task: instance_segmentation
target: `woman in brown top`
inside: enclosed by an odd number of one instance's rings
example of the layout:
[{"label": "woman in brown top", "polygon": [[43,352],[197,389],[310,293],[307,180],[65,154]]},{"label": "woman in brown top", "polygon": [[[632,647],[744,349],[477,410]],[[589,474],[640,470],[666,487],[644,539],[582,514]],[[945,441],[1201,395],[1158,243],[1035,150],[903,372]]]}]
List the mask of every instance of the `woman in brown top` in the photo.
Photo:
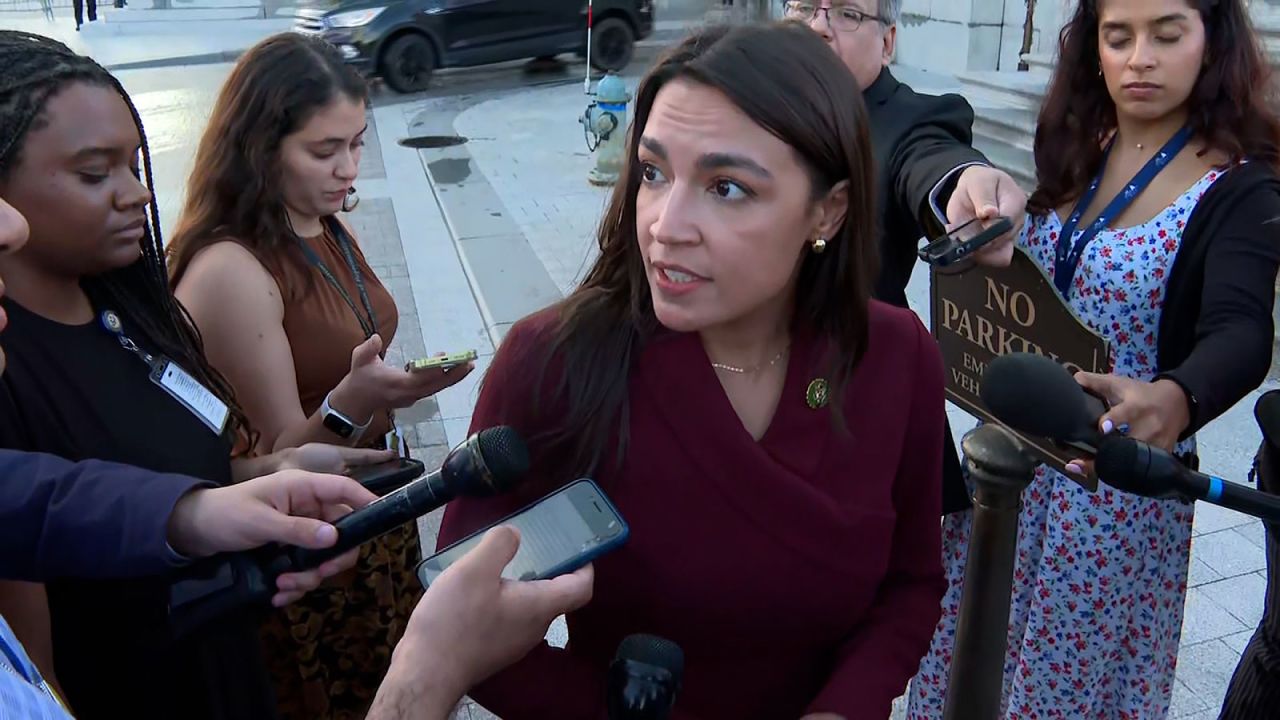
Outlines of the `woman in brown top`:
[{"label": "woman in brown top", "polygon": [[[231,381],[255,430],[258,450],[264,452],[309,441],[382,446],[393,427],[392,413],[456,382],[472,369],[407,371],[384,363],[380,352],[394,338],[398,317],[394,301],[367,264],[349,229],[337,217],[356,178],[366,124],[366,84],[327,42],[293,33],[263,40],[239,61],[222,89],[197,152],[186,205],[169,250],[172,282],[203,336],[209,361]],[[391,652],[421,591],[412,571],[421,553],[416,529],[408,527],[364,548],[354,574],[290,607],[287,620],[267,628],[268,651],[283,716],[309,719],[363,717],[388,666]]]}]

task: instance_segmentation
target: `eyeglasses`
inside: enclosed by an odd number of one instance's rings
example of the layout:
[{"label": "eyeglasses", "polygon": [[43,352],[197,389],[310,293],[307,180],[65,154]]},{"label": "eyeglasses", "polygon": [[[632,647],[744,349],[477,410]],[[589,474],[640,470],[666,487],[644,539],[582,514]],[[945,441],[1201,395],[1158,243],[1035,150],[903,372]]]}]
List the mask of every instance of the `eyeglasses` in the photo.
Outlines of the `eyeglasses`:
[{"label": "eyeglasses", "polygon": [[784,15],[789,18],[810,22],[814,19],[819,11],[825,12],[830,26],[835,30],[852,32],[858,29],[864,21],[869,20],[884,23],[884,19],[878,16],[869,14],[851,6],[843,5],[834,5],[828,8],[824,8],[813,2],[791,0],[784,3]]}]

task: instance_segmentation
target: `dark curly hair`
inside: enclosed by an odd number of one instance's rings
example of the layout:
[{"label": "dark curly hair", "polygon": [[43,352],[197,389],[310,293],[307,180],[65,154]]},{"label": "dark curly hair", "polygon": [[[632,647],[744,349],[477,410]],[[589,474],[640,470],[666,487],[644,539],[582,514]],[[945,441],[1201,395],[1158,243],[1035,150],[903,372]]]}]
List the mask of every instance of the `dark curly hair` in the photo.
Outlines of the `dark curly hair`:
[{"label": "dark curly hair", "polygon": [[[1099,0],[1081,0],[1060,35],[1057,65],[1039,115],[1034,143],[1037,188],[1028,201],[1028,212],[1041,215],[1078,197],[1100,168],[1103,157],[1102,141],[1117,127],[1116,107],[1099,72]],[[1205,63],[1188,99],[1190,126],[1209,148],[1226,154],[1232,163],[1245,159],[1280,167],[1280,121],[1273,109],[1270,66],[1257,38],[1242,0],[1188,0],[1189,5],[1200,13],[1206,32]]]},{"label": "dark curly hair", "polygon": [[0,180],[6,180],[18,165],[27,135],[49,122],[44,110],[51,98],[75,82],[114,89],[127,106],[140,135],[143,178],[150,193],[149,214],[141,244],[142,258],[126,267],[82,279],[81,285],[95,306],[112,308],[121,313],[133,329],[155,346],[157,350],[187,369],[231,409],[227,432],[231,438],[252,436],[247,420],[236,402],[231,385],[206,361],[200,336],[185,308],[176,300],[169,288],[150,155],[143,124],[135,106],[118,80],[92,59],[76,53],[60,42],[38,35],[0,29]]}]

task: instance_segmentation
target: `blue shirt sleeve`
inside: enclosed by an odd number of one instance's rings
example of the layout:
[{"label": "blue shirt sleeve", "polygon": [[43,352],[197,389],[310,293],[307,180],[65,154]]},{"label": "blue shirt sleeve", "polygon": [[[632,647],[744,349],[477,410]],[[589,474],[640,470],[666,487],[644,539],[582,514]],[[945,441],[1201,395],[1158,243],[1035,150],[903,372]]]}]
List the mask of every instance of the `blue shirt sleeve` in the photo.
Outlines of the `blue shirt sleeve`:
[{"label": "blue shirt sleeve", "polygon": [[179,475],[155,473],[128,466],[92,460],[75,463],[43,454],[0,449],[0,578],[41,582],[59,578],[117,578],[161,574],[181,564],[185,560],[167,545],[167,522],[177,502],[184,494],[198,487],[214,487],[213,483]]},{"label": "blue shirt sleeve", "polygon": [[71,716],[56,697],[4,619],[0,616],[0,715],[7,719],[20,720],[70,720]]}]

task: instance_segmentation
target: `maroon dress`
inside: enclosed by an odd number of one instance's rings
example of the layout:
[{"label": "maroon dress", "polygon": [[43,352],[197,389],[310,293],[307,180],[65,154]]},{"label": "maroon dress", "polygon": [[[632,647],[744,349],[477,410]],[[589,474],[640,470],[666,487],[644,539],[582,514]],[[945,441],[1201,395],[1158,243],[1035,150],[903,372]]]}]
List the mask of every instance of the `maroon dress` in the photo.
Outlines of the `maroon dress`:
[{"label": "maroon dress", "polygon": [[[834,427],[830,408],[812,409],[805,400],[809,383],[824,376],[823,341],[795,334],[783,393],[770,427],[758,442],[751,437],[733,410],[696,335],[663,332],[643,349],[630,376],[630,447],[619,472],[609,460],[596,478],[632,528],[628,544],[597,562],[594,601],[568,617],[571,642],[566,650],[542,645],[520,662],[473,690],[472,697],[506,720],[603,720],[606,670],[622,637],[643,631],[678,642],[687,656],[684,683],[673,719],[794,720],[811,711],[882,720],[917,668],[938,620],[944,584],[940,560],[940,475],[944,404],[942,363],[936,344],[912,312],[872,302],[867,354],[852,376],[843,400],[846,427]],[[473,416],[472,430],[506,423],[532,438],[530,382],[554,322],[548,311],[514,325],[494,359]],[[499,498],[457,500],[447,508],[439,541],[441,547],[575,478],[547,476],[548,454],[534,444],[531,477],[519,493]]]}]

